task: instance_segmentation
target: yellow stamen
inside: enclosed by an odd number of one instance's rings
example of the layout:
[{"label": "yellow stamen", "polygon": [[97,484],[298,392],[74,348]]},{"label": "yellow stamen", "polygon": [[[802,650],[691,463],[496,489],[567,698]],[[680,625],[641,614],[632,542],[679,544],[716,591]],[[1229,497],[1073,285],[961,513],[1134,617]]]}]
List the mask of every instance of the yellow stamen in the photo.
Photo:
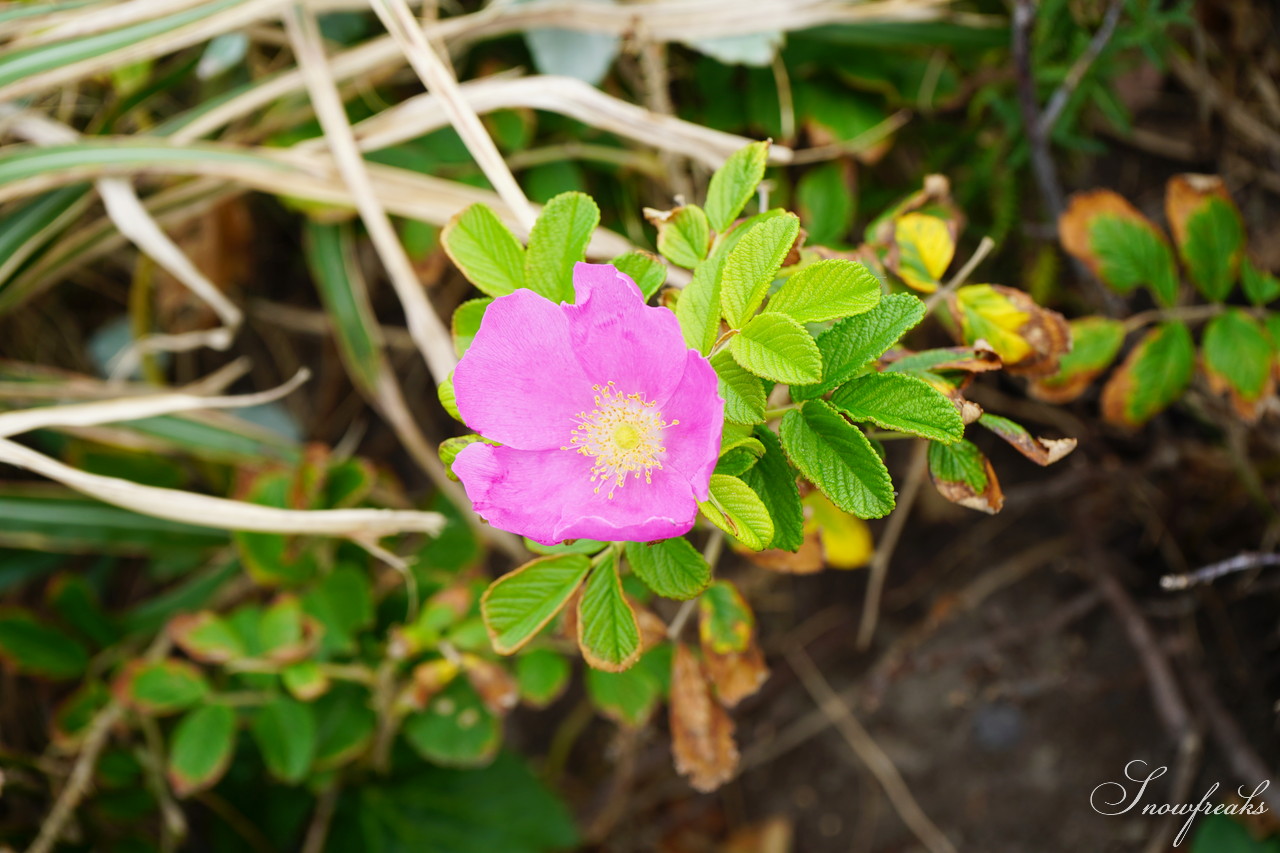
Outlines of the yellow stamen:
[{"label": "yellow stamen", "polygon": [[612,499],[616,489],[623,486],[629,474],[638,479],[643,475],[646,482],[652,483],[652,470],[661,468],[660,455],[666,452],[661,431],[679,423],[675,420],[666,423],[652,401],[646,401],[641,393],[621,394],[612,381],[603,386],[593,385],[595,409],[577,414],[578,422],[572,431],[569,445],[562,447],[594,458],[591,482],[599,482],[594,491],[599,494],[603,485],[608,484],[607,498]]}]

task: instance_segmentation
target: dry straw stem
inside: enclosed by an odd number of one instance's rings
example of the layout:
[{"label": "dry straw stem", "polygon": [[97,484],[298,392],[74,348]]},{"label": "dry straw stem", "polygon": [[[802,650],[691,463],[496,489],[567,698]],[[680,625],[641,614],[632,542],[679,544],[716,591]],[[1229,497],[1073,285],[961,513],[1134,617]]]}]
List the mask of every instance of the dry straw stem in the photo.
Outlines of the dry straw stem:
[{"label": "dry straw stem", "polygon": [[313,14],[303,6],[297,4],[284,19],[296,59],[307,77],[308,89],[319,120],[341,176],[352,196],[404,310],[409,329],[438,386],[446,381],[457,362],[450,336],[430,304],[407,255],[397,236],[357,146],[335,82],[329,71],[317,22]]},{"label": "dry straw stem", "polygon": [[[687,156],[713,169],[719,166],[733,153],[753,140],[705,127],[671,116],[661,115],[610,95],[582,81],[573,78],[551,75],[538,75],[516,79],[488,78],[460,85],[458,92],[472,110],[481,114],[507,108],[531,108],[561,114],[595,127],[655,148]],[[444,100],[432,93],[414,97],[354,125],[362,150],[369,151],[390,147],[449,125],[450,121]],[[772,145],[769,153],[772,164],[787,164],[794,153],[785,146]]]},{"label": "dry straw stem", "polygon": [[[567,2],[501,6],[494,4],[482,11],[428,24],[425,31],[430,40],[455,46],[538,27],[600,32],[623,36],[642,31],[649,43],[748,34],[839,23],[935,20],[945,16],[950,0],[888,0],[884,2],[769,0],[667,0],[660,2],[615,6],[586,2]],[[300,69],[280,73],[194,119],[173,135],[176,141],[192,141],[209,135],[221,128],[306,87]],[[329,62],[334,77],[339,83],[400,67],[404,58],[394,40],[385,36],[333,55]],[[994,25],[997,19],[966,18],[974,26]],[[103,61],[100,71],[117,63]]]},{"label": "dry straw stem", "polygon": [[199,5],[208,0],[130,0],[126,2],[109,3],[87,8],[76,8],[53,13],[39,18],[21,18],[11,23],[11,28],[0,28],[0,35],[13,36],[13,46],[24,48],[108,31],[168,15],[172,15]]},{"label": "dry straw stem", "polygon": [[424,84],[439,97],[446,115],[491,184],[525,230],[532,228],[535,216],[533,209],[475,112],[460,94],[458,84],[450,71],[440,59],[404,0],[372,0],[373,9]]}]

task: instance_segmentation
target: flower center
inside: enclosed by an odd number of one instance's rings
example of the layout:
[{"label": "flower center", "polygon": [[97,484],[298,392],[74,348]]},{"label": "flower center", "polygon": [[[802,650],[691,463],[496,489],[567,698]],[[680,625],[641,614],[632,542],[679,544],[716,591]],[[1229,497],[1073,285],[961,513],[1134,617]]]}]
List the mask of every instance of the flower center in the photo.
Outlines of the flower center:
[{"label": "flower center", "polygon": [[680,422],[674,420],[665,422],[654,401],[647,401],[641,393],[624,394],[617,390],[614,381],[603,386],[595,385],[594,410],[577,414],[578,422],[572,431],[569,445],[562,447],[594,458],[591,482],[599,482],[593,491],[597,494],[608,483],[608,498],[613,499],[615,489],[623,486],[629,474],[638,479],[643,475],[646,483],[652,482],[652,470],[663,468],[659,457],[666,452],[661,431]]}]

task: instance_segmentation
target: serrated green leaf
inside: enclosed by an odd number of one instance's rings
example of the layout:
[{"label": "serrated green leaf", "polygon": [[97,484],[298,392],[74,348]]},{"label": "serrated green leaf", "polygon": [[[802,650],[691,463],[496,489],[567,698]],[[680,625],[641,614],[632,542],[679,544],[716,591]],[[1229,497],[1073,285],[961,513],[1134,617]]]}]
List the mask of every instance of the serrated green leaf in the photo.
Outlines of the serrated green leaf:
[{"label": "serrated green leaf", "polygon": [[758,551],[768,547],[774,536],[774,524],[767,508],[758,495],[744,482],[736,477],[720,474],[712,474],[710,481],[710,499],[699,504],[702,514],[715,525],[753,550]]},{"label": "serrated green leaf", "polygon": [[676,265],[692,269],[707,257],[710,240],[710,229],[705,211],[696,205],[687,205],[676,209],[657,221],[657,248],[662,255]]},{"label": "serrated green leaf", "polygon": [[578,608],[578,644],[585,660],[592,667],[618,673],[632,666],[641,655],[641,641],[639,627],[634,611],[625,598],[617,569],[617,557],[610,555],[596,566],[584,587]]},{"label": "serrated green leaf", "polygon": [[853,421],[873,423],[880,427],[948,443],[958,440],[964,435],[964,424],[954,404],[945,396],[924,380],[909,375],[892,373],[871,373],[844,385],[831,398],[831,403]]},{"label": "serrated green leaf", "polygon": [[516,238],[487,205],[476,203],[451,219],[441,232],[441,243],[452,261],[472,284],[491,297],[499,297],[526,286],[525,271],[525,250]]},{"label": "serrated green leaf", "polygon": [[563,607],[581,584],[591,566],[590,559],[578,554],[565,554],[536,559],[503,576],[491,584],[481,599],[481,612],[495,650],[500,654],[512,654],[534,637]]},{"label": "serrated green leaf", "polygon": [[793,214],[787,213],[758,221],[745,232],[725,258],[721,279],[721,304],[723,315],[731,328],[740,329],[751,319],[761,305],[799,233],[799,219]]},{"label": "serrated green leaf", "polygon": [[965,439],[949,445],[931,442],[928,449],[928,465],[931,478],[938,491],[950,501],[966,507],[991,514],[998,512],[1003,507],[1003,496],[988,458],[973,444]]},{"label": "serrated green leaf", "polygon": [[479,298],[466,301],[460,304],[453,314],[451,325],[451,330],[455,352],[460,359],[469,348],[480,327],[484,315],[488,307],[492,302],[493,298]]},{"label": "serrated green leaf", "polygon": [[1104,417],[1113,423],[1134,427],[1141,426],[1180,397],[1190,382],[1194,370],[1195,350],[1190,330],[1180,322],[1167,323],[1150,330],[1133,349],[1123,363],[1112,375],[1103,390],[1102,407]]},{"label": "serrated green leaf", "polygon": [[1164,236],[1148,222],[1111,213],[1103,213],[1092,217],[1087,228],[1089,246],[1097,260],[1101,279],[1123,295],[1140,285],[1147,285],[1162,304],[1171,305],[1176,301],[1178,282],[1172,253]]},{"label": "serrated green leaf", "polygon": [[533,649],[516,657],[516,675],[518,687],[522,700],[535,707],[545,707],[559,697],[567,685],[571,674],[571,669],[568,660],[561,654],[550,649]]},{"label": "serrated green leaf", "polygon": [[721,454],[714,469],[713,473],[741,477],[751,468],[755,465],[759,457],[745,448],[734,448]]},{"label": "serrated green leaf", "polygon": [[646,301],[658,292],[667,279],[667,268],[660,258],[650,253],[642,251],[634,251],[614,257],[609,263],[632,279],[640,289]]},{"label": "serrated green leaf", "polygon": [[1221,196],[1209,195],[1186,220],[1186,235],[1179,248],[1191,278],[1203,295],[1211,301],[1221,301],[1229,295],[1235,282],[1244,243],[1243,226],[1235,206]]},{"label": "serrated green leaf", "polygon": [[18,672],[58,680],[78,677],[88,664],[88,654],[83,645],[58,629],[40,622],[34,615],[18,609],[6,609],[0,612],[0,660],[4,660]]},{"label": "serrated green leaf", "polygon": [[745,651],[749,646],[755,626],[754,615],[734,583],[722,580],[714,583],[699,598],[699,635],[702,646],[719,654]]},{"label": "serrated green leaf", "polygon": [[731,422],[747,425],[764,422],[767,398],[762,381],[756,376],[742,368],[726,350],[715,354],[710,360],[718,378],[718,392],[725,402],[724,417]]},{"label": "serrated green leaf", "polygon": [[234,749],[236,714],[232,708],[224,704],[214,703],[196,708],[181,719],[173,731],[168,759],[168,778],[177,796],[184,797],[212,786],[222,777],[229,765]]},{"label": "serrated green leaf", "polygon": [[1272,385],[1274,352],[1272,343],[1267,332],[1253,317],[1237,309],[1232,309],[1210,320],[1203,333],[1202,350],[1204,368],[1213,387],[1229,389],[1241,415],[1249,419],[1256,417],[1255,405]]},{"label": "serrated green leaf", "polygon": [[723,233],[739,214],[755,192],[764,174],[768,156],[769,142],[763,141],[750,144],[736,151],[713,175],[709,183],[706,205],[706,213],[711,227],[717,232]]},{"label": "serrated green leaf", "polygon": [[879,518],[889,513],[895,505],[893,485],[885,465],[862,431],[848,422],[825,401],[809,400],[798,410],[787,411],[781,425],[782,444],[791,462],[839,508],[863,518]]},{"label": "serrated green leaf", "polygon": [[524,272],[525,286],[554,302],[574,302],[573,269],[575,264],[584,260],[587,246],[599,222],[599,209],[590,197],[581,192],[571,191],[552,197],[543,208],[530,232],[524,259]]},{"label": "serrated green leaf", "polygon": [[651,543],[627,542],[625,548],[626,558],[633,571],[656,594],[670,599],[687,600],[696,597],[711,581],[711,568],[695,548],[683,536]]},{"label": "serrated green leaf", "polygon": [[755,375],[777,382],[792,384],[809,384],[818,382],[822,377],[822,357],[814,339],[798,322],[782,314],[762,314],[752,319],[730,342],[729,351],[738,364]]},{"label": "serrated green leaf", "polygon": [[423,712],[410,714],[404,722],[402,731],[407,741],[424,759],[444,766],[471,767],[485,764],[492,760],[501,743],[501,723],[488,709],[466,678],[457,678],[434,697]]},{"label": "serrated green leaf", "polygon": [[766,311],[785,314],[802,323],[828,321],[861,314],[874,308],[881,300],[880,282],[863,264],[841,259],[827,259],[811,264],[794,273],[768,301]]},{"label": "serrated green leaf", "polygon": [[909,293],[898,293],[884,296],[876,307],[863,314],[839,321],[816,338],[823,363],[823,374],[821,382],[815,384],[793,385],[791,390],[792,398],[798,401],[820,397],[846,382],[889,349],[908,331],[918,325],[925,315],[925,305],[920,299]]},{"label": "serrated green leaf", "polygon": [[284,696],[279,696],[257,710],[252,719],[250,729],[270,774],[284,783],[297,784],[305,777],[311,766],[317,747],[317,730],[315,716],[312,706]]},{"label": "serrated green leaf", "polygon": [[669,676],[671,665],[671,645],[664,643],[644,653],[634,667],[622,672],[608,672],[591,668],[587,671],[585,680],[588,694],[595,706],[605,715],[623,725],[637,727],[648,721],[669,689]]},{"label": "serrated green leaf", "polygon": [[1245,258],[1241,266],[1241,282],[1243,291],[1251,303],[1258,306],[1267,304],[1280,297],[1280,279],[1270,273],[1259,268],[1250,260]]},{"label": "serrated green leaf", "polygon": [[720,325],[720,270],[723,258],[717,253],[696,267],[690,282],[680,293],[675,310],[686,344],[705,355],[710,352],[719,335]]},{"label": "serrated green leaf", "polygon": [[159,661],[135,661],[126,666],[118,678],[114,687],[117,697],[134,709],[142,713],[158,716],[174,713],[193,706],[203,700],[209,692],[209,685],[203,674],[191,664],[176,658]]},{"label": "serrated green leaf", "polygon": [[767,426],[758,425],[753,432],[764,448],[764,453],[756,464],[742,475],[743,481],[758,495],[765,506],[774,525],[774,534],[767,547],[795,552],[804,542],[804,515],[795,472],[786,457],[779,439]]}]

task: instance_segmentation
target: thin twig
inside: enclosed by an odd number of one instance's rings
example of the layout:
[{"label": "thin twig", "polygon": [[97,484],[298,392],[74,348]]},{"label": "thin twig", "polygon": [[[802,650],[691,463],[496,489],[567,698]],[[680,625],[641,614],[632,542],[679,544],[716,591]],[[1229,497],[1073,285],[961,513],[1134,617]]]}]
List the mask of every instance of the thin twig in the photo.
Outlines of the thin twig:
[{"label": "thin twig", "polygon": [[317,799],[315,808],[307,831],[301,853],[323,853],[341,789],[340,785],[335,782],[324,789]]},{"label": "thin twig", "polygon": [[1064,209],[1064,194],[1048,146],[1048,140],[1042,129],[1031,55],[1031,39],[1036,17],[1036,0],[1016,0],[1012,18],[1012,55],[1024,128],[1028,140],[1034,173],[1049,217],[1055,223]]},{"label": "thin twig", "polygon": [[869,569],[870,573],[857,640],[857,647],[861,652],[870,648],[876,628],[883,589],[889,565],[924,478],[926,467],[927,442],[921,440],[916,443],[904,477],[904,485],[895,509],[886,524],[883,537],[874,552]]},{"label": "thin twig", "polygon": [[1037,131],[1040,136],[1047,139],[1066,105],[1071,95],[1112,37],[1117,27],[1124,4],[1124,0],[1112,0],[1099,28],[1090,41],[1085,51],[1077,59],[1060,85],[1050,98],[1039,120]]},{"label": "thin twig", "polygon": [[996,246],[995,241],[989,236],[984,235],[978,246],[968,260],[952,277],[945,285],[929,295],[925,301],[926,313],[932,312],[940,302],[952,293],[967,281],[977,267]]},{"label": "thin twig", "polygon": [[1161,589],[1172,591],[1183,590],[1195,585],[1206,584],[1229,574],[1267,567],[1280,566],[1280,554],[1274,553],[1245,552],[1234,557],[1208,565],[1189,573],[1164,575],[1161,579]]},{"label": "thin twig", "polygon": [[922,810],[893,762],[858,720],[849,707],[836,693],[805,651],[797,646],[787,653],[788,661],[812,698],[840,731],[846,742],[879,783],[902,821],[925,847],[933,853],[957,853],[956,847]]}]

